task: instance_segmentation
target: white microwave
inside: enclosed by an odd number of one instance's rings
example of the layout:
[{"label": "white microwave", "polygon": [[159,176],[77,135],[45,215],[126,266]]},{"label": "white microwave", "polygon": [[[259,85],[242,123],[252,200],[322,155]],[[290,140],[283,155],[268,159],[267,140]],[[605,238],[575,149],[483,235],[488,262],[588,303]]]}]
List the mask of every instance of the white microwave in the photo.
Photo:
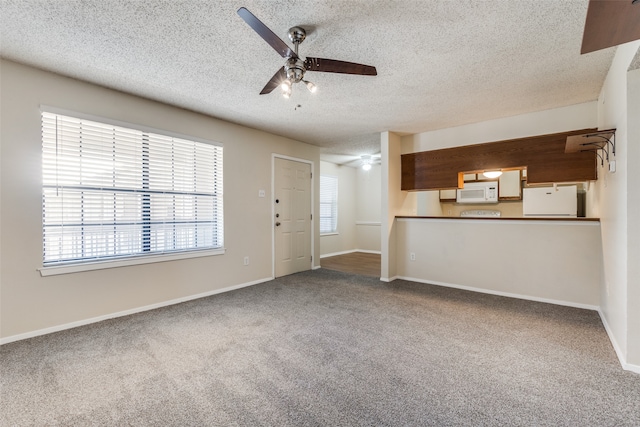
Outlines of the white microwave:
[{"label": "white microwave", "polygon": [[457,195],[456,199],[457,203],[498,203],[498,181],[482,181],[480,182],[471,182],[465,183],[463,189],[457,189]]}]

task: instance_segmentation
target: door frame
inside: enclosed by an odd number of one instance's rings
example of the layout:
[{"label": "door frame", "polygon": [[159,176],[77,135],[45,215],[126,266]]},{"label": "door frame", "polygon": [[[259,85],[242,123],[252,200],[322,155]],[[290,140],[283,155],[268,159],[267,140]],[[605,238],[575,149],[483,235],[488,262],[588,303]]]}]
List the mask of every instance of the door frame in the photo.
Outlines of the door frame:
[{"label": "door frame", "polygon": [[311,166],[311,175],[310,208],[314,219],[311,222],[311,237],[310,242],[311,246],[310,251],[313,261],[310,261],[310,269],[313,270],[316,258],[315,249],[315,235],[316,229],[315,225],[317,219],[315,213],[315,186],[314,184],[316,177],[313,175],[315,171],[315,162],[307,159],[298,158],[276,153],[272,153],[271,164],[271,231],[272,243],[271,247],[272,251],[272,272],[271,277],[275,280],[276,247],[275,234],[275,163],[276,158],[308,164]]}]

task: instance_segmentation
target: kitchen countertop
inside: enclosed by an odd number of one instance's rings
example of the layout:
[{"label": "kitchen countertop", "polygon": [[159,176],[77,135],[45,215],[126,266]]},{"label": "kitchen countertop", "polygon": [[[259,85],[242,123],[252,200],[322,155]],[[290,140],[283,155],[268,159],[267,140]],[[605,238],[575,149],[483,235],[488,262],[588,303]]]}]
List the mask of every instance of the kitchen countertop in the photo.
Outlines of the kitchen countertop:
[{"label": "kitchen countertop", "polygon": [[466,220],[481,220],[496,221],[507,220],[530,221],[559,221],[592,222],[599,222],[600,218],[568,217],[464,217],[456,216],[458,217],[450,216],[396,216],[396,218],[401,219],[443,219]]}]

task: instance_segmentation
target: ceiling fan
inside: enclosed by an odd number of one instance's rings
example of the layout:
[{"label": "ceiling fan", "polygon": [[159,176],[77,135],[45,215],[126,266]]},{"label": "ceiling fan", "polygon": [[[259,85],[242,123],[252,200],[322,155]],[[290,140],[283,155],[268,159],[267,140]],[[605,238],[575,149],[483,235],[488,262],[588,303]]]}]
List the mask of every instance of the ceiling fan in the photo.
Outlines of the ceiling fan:
[{"label": "ceiling fan", "polygon": [[260,95],[271,93],[276,87],[280,86],[284,97],[289,98],[293,84],[303,82],[313,94],[317,88],[312,82],[304,79],[305,71],[313,71],[376,76],[377,72],[375,67],[361,64],[330,59],[308,57],[304,60],[298,56],[298,47],[306,37],[306,32],[304,28],[296,26],[289,29],[288,35],[294,46],[294,51],[281,39],[254,15],[242,6],[237,12],[242,19],[285,59],[285,65],[278,70],[261,91]]},{"label": "ceiling fan", "polygon": [[340,166],[359,167],[366,171],[369,171],[373,165],[381,164],[381,154],[379,153],[377,154],[351,155],[346,155],[336,154],[335,157],[340,158],[340,161],[328,160],[331,162],[336,164]]}]

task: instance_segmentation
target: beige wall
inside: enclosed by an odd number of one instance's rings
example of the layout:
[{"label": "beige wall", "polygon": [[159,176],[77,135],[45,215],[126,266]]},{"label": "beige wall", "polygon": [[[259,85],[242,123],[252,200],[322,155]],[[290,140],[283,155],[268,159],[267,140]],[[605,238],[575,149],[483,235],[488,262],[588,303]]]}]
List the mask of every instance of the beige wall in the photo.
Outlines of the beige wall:
[{"label": "beige wall", "polygon": [[381,166],[376,164],[368,171],[358,168],[356,174],[356,242],[358,250],[373,252],[380,252],[381,248],[380,234],[381,220]]},{"label": "beige wall", "polygon": [[402,137],[402,154],[423,151],[447,148],[512,139],[593,127],[597,126],[597,104],[595,101],[586,103],[515,116],[455,127],[409,135]]},{"label": "beige wall", "polygon": [[326,175],[333,176],[338,178],[338,215],[337,232],[330,234],[320,236],[321,245],[320,246],[321,256],[326,256],[353,251],[357,248],[356,232],[355,228],[356,216],[356,201],[354,197],[356,190],[356,169],[348,166],[343,166],[328,162],[320,161],[320,175]]},{"label": "beige wall", "polygon": [[418,216],[448,216],[452,215],[447,210],[443,210],[442,202],[440,202],[440,192],[437,190],[431,190],[429,191],[420,191],[416,192],[416,201],[417,205],[416,210]]},{"label": "beige wall", "polygon": [[380,253],[380,228],[381,184],[380,165],[372,165],[371,170],[365,171],[360,168],[341,166],[328,162],[320,161],[321,174],[333,175],[339,177],[338,228],[338,234],[321,235],[321,256],[329,256],[341,253],[359,251]]},{"label": "beige wall", "polygon": [[400,136],[391,132],[382,132],[381,137],[381,191],[382,195],[381,202],[381,281],[393,281],[397,275],[396,262],[397,243],[396,238],[396,222],[395,217],[399,215],[417,215],[417,198],[416,193],[401,191],[401,140]]},{"label": "beige wall", "polygon": [[[0,336],[4,341],[45,330],[125,311],[268,279],[272,277],[272,246],[271,165],[272,153],[314,161],[314,177],[319,176],[319,149],[313,146],[78,81],[3,60],[0,64],[1,117],[0,232],[2,237],[0,245]],[[42,261],[42,230],[40,104],[220,142],[224,144],[225,255],[214,256],[45,277],[41,277],[38,271]],[[314,178],[315,204],[314,218],[318,217],[318,180]],[[319,255],[320,242],[316,220],[314,254]],[[243,256],[250,256],[250,266],[243,266]],[[257,192],[266,190],[266,197],[260,199]],[[315,264],[319,266],[319,256],[313,256]]]},{"label": "beige wall", "polygon": [[[397,275],[402,278],[475,290],[594,309],[599,305],[599,290],[602,274],[600,231],[599,222],[578,223],[567,221],[499,221],[444,219],[398,219],[396,227],[397,237]],[[411,260],[411,253],[415,254],[415,260]]]},{"label": "beige wall", "polygon": [[632,166],[627,169],[628,188],[627,193],[628,228],[628,286],[627,301],[628,323],[628,363],[640,368],[640,223],[638,214],[640,210],[640,164],[640,120],[636,119],[640,117],[640,69],[628,72],[627,95],[628,117],[636,118],[628,121],[628,134],[627,165]]},{"label": "beige wall", "polygon": [[448,216],[459,217],[462,211],[479,209],[488,210],[496,210],[500,211],[502,217],[518,218],[523,217],[523,205],[522,201],[510,201],[508,202],[503,202],[492,204],[458,204],[454,202],[441,202],[442,216]]},{"label": "beige wall", "polygon": [[[604,273],[604,283],[601,290],[601,308],[607,328],[617,353],[624,364],[634,359],[637,369],[640,373],[639,354],[630,354],[629,336],[631,315],[629,309],[640,310],[640,301],[632,299],[633,293],[629,287],[629,263],[638,262],[629,258],[630,253],[628,249],[632,243],[637,244],[628,234],[629,220],[637,221],[637,211],[627,210],[633,205],[628,205],[629,190],[633,192],[638,183],[629,181],[629,171],[638,167],[636,159],[628,156],[635,151],[629,149],[629,139],[638,136],[629,134],[628,124],[637,120],[636,116],[629,122],[627,92],[627,69],[640,44],[640,41],[619,46],[598,99],[598,128],[603,129],[615,128],[616,153],[615,158],[617,165],[615,174],[610,172],[604,167],[599,167],[594,199],[597,200],[602,227]],[[637,277],[632,279],[637,283]]]}]

